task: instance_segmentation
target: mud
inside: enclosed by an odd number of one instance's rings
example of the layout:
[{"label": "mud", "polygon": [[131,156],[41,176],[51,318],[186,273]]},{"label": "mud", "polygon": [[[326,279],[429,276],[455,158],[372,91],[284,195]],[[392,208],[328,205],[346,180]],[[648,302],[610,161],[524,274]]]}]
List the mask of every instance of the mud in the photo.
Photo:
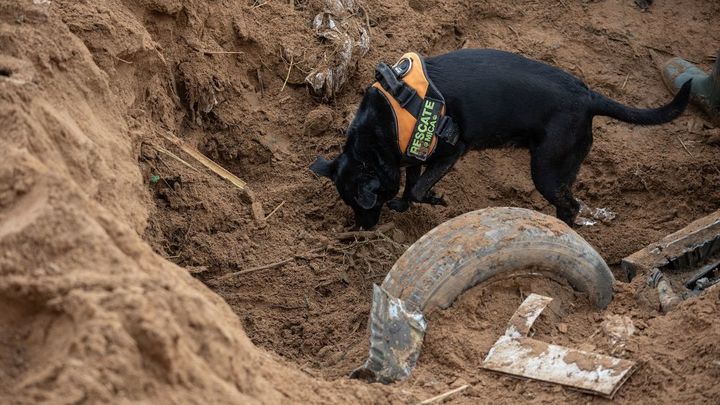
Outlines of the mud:
[{"label": "mud", "polygon": [[[409,380],[389,386],[370,385],[344,378],[366,358],[372,283],[378,283],[406,248],[434,226],[465,212],[489,206],[515,206],[553,213],[531,184],[527,150],[507,149],[469,153],[438,186],[450,207],[415,207],[405,214],[384,212],[382,220],[396,225],[387,235],[339,241],[335,236],[351,225],[351,214],[326,180],[315,178],[306,168],[318,154],[339,154],[343,135],[379,60],[391,61],[410,50],[432,55],[462,47],[492,47],[517,52],[564,68],[606,95],[635,106],[656,106],[670,99],[655,63],[678,54],[708,70],[720,39],[720,3],[700,0],[657,1],[644,13],[628,1],[370,1],[359,2],[371,39],[369,50],[336,100],[322,105],[309,94],[303,80],[331,51],[311,28],[312,18],[325,7],[320,0],[203,2],[195,0],[0,1],[0,120],[3,130],[0,167],[0,395],[6,403],[66,402],[255,403],[413,403],[467,383],[473,386],[451,398],[450,403],[582,403],[606,401],[543,383],[517,380],[480,370],[481,361],[525,296],[531,291],[556,298],[533,326],[537,340],[634,359],[642,364],[615,397],[621,403],[714,402],[720,393],[719,287],[712,288],[662,317],[656,292],[644,285],[646,274],[616,286],[615,301],[599,314],[568,287],[547,280],[519,279],[481,285],[465,293],[449,310],[432,312],[419,365]],[[675,122],[659,127],[636,127],[600,117],[594,121],[594,145],[575,186],[577,196],[591,207],[607,207],[618,214],[612,221],[578,229],[623,280],[619,259],[720,207],[717,131],[694,106]],[[180,137],[247,182],[270,218],[257,222],[245,194],[182,154],[183,163],[158,151],[157,145],[181,154],[161,136],[170,133]],[[630,317],[636,329],[619,350],[601,325],[614,314]],[[219,276],[259,267],[263,269],[215,282]]]}]

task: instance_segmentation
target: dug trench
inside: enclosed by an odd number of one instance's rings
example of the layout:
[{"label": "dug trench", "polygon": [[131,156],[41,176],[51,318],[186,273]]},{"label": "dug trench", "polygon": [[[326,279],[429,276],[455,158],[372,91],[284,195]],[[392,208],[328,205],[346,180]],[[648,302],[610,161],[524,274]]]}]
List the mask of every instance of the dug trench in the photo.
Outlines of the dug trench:
[{"label": "dug trench", "polygon": [[[613,304],[597,314],[569,287],[540,279],[521,278],[484,284],[465,293],[450,309],[429,314],[430,325],[418,367],[409,380],[386,387],[346,381],[347,374],[366,359],[372,283],[380,283],[394,262],[415,240],[440,223],[465,212],[489,206],[518,206],[552,214],[551,208],[532,186],[527,151],[512,149],[472,152],[437,186],[451,204],[447,208],[418,206],[403,214],[384,212],[382,222],[394,224],[384,233],[347,235],[352,215],[328,182],[312,176],[307,167],[317,154],[339,154],[344,132],[379,60],[391,61],[410,49],[431,55],[463,47],[492,47],[512,51],[559,66],[580,77],[593,88],[629,105],[656,106],[669,99],[655,62],[679,54],[709,69],[714,51],[706,45],[720,42],[720,5],[701,1],[660,2],[644,13],[627,1],[563,2],[548,7],[545,2],[461,1],[363,1],[357,18],[365,20],[372,44],[343,90],[332,102],[322,103],[309,95],[302,79],[326,56],[327,47],[310,27],[310,20],[324,8],[324,1],[230,1],[224,2],[107,0],[94,5],[59,0],[48,4],[11,7],[15,20],[49,19],[79,50],[46,57],[47,63],[62,71],[78,53],[107,87],[92,83],[77,91],[100,95],[107,120],[124,119],[131,152],[118,154],[109,167],[129,173],[113,192],[114,178],[102,184],[111,191],[92,194],[95,203],[129,225],[163,260],[134,255],[143,268],[162,268],[168,275],[203,291],[202,298],[216,304],[209,289],[227,303],[238,319],[207,310],[190,316],[199,326],[229,325],[212,344],[229,346],[226,336],[249,353],[247,362],[266,370],[242,369],[223,376],[246,398],[275,403],[280,398],[310,402],[409,402],[430,397],[466,383],[472,386],[452,403],[602,401],[564,388],[501,376],[481,370],[482,359],[524,297],[532,291],[556,298],[534,327],[536,339],[638,360],[641,366],[615,398],[622,402],[706,402],[720,395],[720,323],[716,322],[720,303],[718,287],[663,317],[654,291],[644,285],[645,274],[626,284],[619,266],[620,259],[720,206],[717,132],[694,107],[675,122],[659,127],[636,127],[601,118],[594,121],[595,143],[575,185],[576,195],[592,207],[607,207],[618,213],[614,221],[577,229],[610,264],[619,282]],[[55,307],[38,305],[26,309],[15,306],[0,318],[0,340],[12,348],[37,325],[65,337],[68,323]],[[175,134],[248,183],[267,215],[259,222],[246,195],[163,140],[166,133]],[[193,358],[174,363],[175,352],[153,351],[153,345],[165,338],[151,330],[162,325],[145,320],[132,334],[142,349],[130,367],[167,365],[149,375],[160,380],[167,370],[191,365]],[[20,377],[39,358],[3,349],[0,362],[20,362],[11,371]],[[613,341],[612,325],[630,318],[635,332],[620,342]],[[237,320],[260,354],[229,331]],[[158,398],[157,391],[118,391],[129,398]],[[168,261],[181,267],[196,280],[177,276]],[[13,34],[16,56],[28,44]],[[190,389],[172,399],[190,401],[194,394]],[[115,366],[118,379],[136,375]],[[192,384],[177,376],[162,384]],[[223,358],[208,342],[209,358]],[[154,305],[175,291],[168,286]],[[72,167],[79,154],[62,157]],[[53,385],[32,386],[40,394]],[[42,89],[60,95],[63,87]],[[84,396],[100,399],[95,391]]]},{"label": "dug trench", "polygon": [[[368,2],[372,46],[346,91],[334,103],[323,105],[311,99],[301,84],[291,84],[281,91],[286,67],[223,103],[200,126],[186,123],[182,137],[194,139],[203,151],[249,183],[271,216],[259,227],[238,193],[221,180],[193,173],[169,158],[142,156],[145,179],[155,174],[163,180],[149,185],[157,204],[145,236],[157,252],[192,272],[231,305],[253,343],[277,353],[311,375],[326,379],[344,378],[367,357],[367,321],[373,283],[380,283],[392,264],[413,241],[439,223],[470,210],[496,205],[517,206],[553,212],[531,184],[526,150],[483,151],[469,154],[438,186],[451,202],[449,208],[417,207],[407,214],[384,213],[383,220],[396,224],[386,235],[337,240],[351,223],[351,213],[327,181],[313,177],[306,168],[317,154],[337,154],[343,141],[343,133],[378,60],[390,60],[409,48],[433,54],[461,47],[496,47],[515,51],[562,66],[588,81],[591,86],[631,104],[658,104],[669,98],[651,58],[651,45],[661,47],[663,30],[675,23],[660,5],[651,15],[640,14],[620,2],[577,6],[558,14],[533,4],[507,7],[496,1],[474,6],[461,2],[429,3],[412,10],[390,3]],[[607,207],[619,213],[614,222],[579,229],[615,269],[617,278],[623,280],[618,260],[663,235],[718,207],[717,173],[712,162],[718,148],[702,143],[710,131],[687,132],[699,115],[694,111],[668,126],[650,128],[634,127],[596,118],[594,147],[576,185],[577,195],[591,206]],[[587,398],[558,388],[517,381],[480,371],[481,360],[527,292],[536,291],[558,298],[552,322],[543,323],[537,332],[549,341],[614,353],[602,325],[613,317],[630,315],[640,329],[658,314],[657,298],[639,282],[619,291],[614,305],[604,314],[595,314],[565,288],[521,281],[476,288],[449,311],[432,315],[430,332],[416,374],[398,387],[421,397],[436,394],[467,382],[473,385],[469,398],[540,399],[557,395],[580,402]],[[661,396],[667,374],[656,370],[666,361],[651,357],[619,397],[633,401],[633,392]],[[641,330],[624,355],[648,356],[639,342],[646,337]],[[719,10],[695,5],[681,17],[690,20]],[[288,12],[288,7],[269,4],[258,9],[258,15]],[[407,13],[426,27],[421,39],[412,32]],[[463,17],[447,21],[439,16],[448,9],[461,9]],[[238,72],[233,81],[255,81],[255,73]],[[301,21],[311,18],[316,9],[294,10]],[[288,261],[281,265],[235,276],[228,274]],[[685,151],[680,139],[693,145],[692,156]],[[233,125],[239,111],[243,111],[242,125]],[[694,46],[684,42],[677,47],[686,52]],[[696,48],[698,55],[707,55],[708,49]],[[621,15],[624,26],[613,21]]]},{"label": "dug trench", "polygon": [[[256,94],[259,112],[245,117],[242,131],[185,129],[213,157],[251,184],[268,213],[279,207],[262,228],[254,225],[245,203],[225,184],[192,174],[173,161],[158,173],[162,177],[181,178],[183,186],[171,189],[162,182],[151,185],[158,207],[145,236],[167,258],[189,269],[228,302],[240,318],[253,343],[279,354],[312,375],[330,379],[343,378],[367,357],[367,326],[372,283],[380,283],[393,262],[413,241],[439,223],[469,210],[496,205],[520,206],[552,213],[550,208],[531,184],[526,150],[487,151],[469,154],[438,187],[451,201],[449,208],[418,207],[403,215],[384,213],[383,219],[396,225],[387,235],[338,241],[335,236],[350,226],[351,216],[327,181],[313,177],[306,168],[317,154],[337,154],[343,141],[342,135],[378,60],[390,60],[410,48],[435,54],[461,47],[496,47],[517,51],[561,66],[585,79],[593,87],[631,104],[659,104],[669,97],[650,58],[652,47],[664,47],[662,30],[679,23],[661,5],[650,14],[641,14],[621,2],[574,6],[562,13],[545,10],[537,4],[506,6],[494,1],[475,7],[461,2],[429,3],[421,13],[395,4],[368,2],[373,45],[344,94],[331,105],[318,105],[301,86],[291,85],[280,93],[282,75],[266,80],[263,95]],[[703,143],[706,130],[688,133],[697,118],[697,110],[666,126],[652,128],[632,127],[603,119],[595,119],[595,145],[576,185],[578,196],[592,206],[604,206],[618,212],[617,220],[579,230],[618,271],[616,276],[623,281],[618,265],[620,258],[717,207],[719,175],[712,162],[718,148]],[[508,389],[523,399],[561,390],[542,386],[533,394],[534,385],[483,374],[479,369],[482,358],[521,301],[521,289],[500,294],[488,286],[432,321],[427,343],[417,373],[400,388],[430,394],[448,389],[458,378],[480,386],[473,395],[487,398],[486,388],[504,398]],[[605,318],[586,312],[578,320],[565,308],[569,335],[554,331],[547,339],[570,345],[582,342],[596,347],[608,340],[596,332]],[[615,315],[630,312],[641,325],[658,314],[656,298],[638,283],[618,294]],[[680,18],[702,27],[717,9],[694,2]],[[230,273],[288,260],[284,265],[214,281]],[[417,38],[405,20],[423,21],[423,38]],[[677,49],[705,56],[709,51],[686,42]],[[650,366],[639,372],[632,383],[659,375]],[[259,141],[248,145],[239,140],[262,127]],[[271,14],[285,11],[286,7],[269,4],[257,10]],[[223,123],[231,113],[226,106],[212,118]],[[462,16],[449,21],[439,16],[448,8]],[[693,144],[692,156],[684,150],[681,139]],[[307,20],[316,11],[297,12]],[[546,289],[547,294],[557,297],[559,289]],[[146,164],[145,179],[153,173]],[[664,378],[655,377],[659,388]]]}]

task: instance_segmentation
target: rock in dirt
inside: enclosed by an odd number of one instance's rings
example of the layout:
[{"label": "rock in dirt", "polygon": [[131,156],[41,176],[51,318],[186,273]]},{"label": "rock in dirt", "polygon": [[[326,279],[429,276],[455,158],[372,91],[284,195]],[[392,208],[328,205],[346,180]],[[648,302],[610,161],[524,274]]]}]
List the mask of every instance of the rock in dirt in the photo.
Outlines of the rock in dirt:
[{"label": "rock in dirt", "polygon": [[706,140],[707,144],[716,146],[720,145],[720,128],[716,128],[708,131],[709,135]]},{"label": "rock in dirt", "polygon": [[394,228],[391,232],[391,236],[392,240],[396,242],[401,244],[406,242],[407,238],[404,232],[398,228]]},{"label": "rock in dirt", "polygon": [[460,377],[461,378],[457,378],[455,381],[454,380],[450,386],[450,388],[457,388],[463,386],[468,385],[468,382],[464,379]]},{"label": "rock in dirt", "polygon": [[307,135],[321,135],[327,132],[332,127],[333,119],[333,113],[331,109],[325,106],[321,106],[311,111],[310,111],[306,117],[304,127],[304,133]]},{"label": "rock in dirt", "polygon": [[263,226],[266,224],[266,219],[264,210],[261,203],[257,201],[255,201],[251,203],[251,208],[252,214],[254,219],[258,225]]},{"label": "rock in dirt", "polygon": [[654,0],[635,0],[635,4],[641,9],[644,11],[646,10],[652,5],[653,1]]}]

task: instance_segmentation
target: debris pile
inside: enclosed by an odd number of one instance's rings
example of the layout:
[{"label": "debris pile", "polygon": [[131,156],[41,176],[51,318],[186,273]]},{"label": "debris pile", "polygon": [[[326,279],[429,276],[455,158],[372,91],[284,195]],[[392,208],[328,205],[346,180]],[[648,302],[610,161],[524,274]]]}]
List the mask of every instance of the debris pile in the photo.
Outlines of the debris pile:
[{"label": "debris pile", "polygon": [[[534,294],[530,294],[510,320],[505,334],[493,345],[483,363],[483,368],[516,376],[560,384],[579,390],[604,396],[611,399],[623,383],[630,377],[636,366],[635,362],[550,344],[529,338],[530,330],[537,318],[553,298]],[[627,330],[622,328],[620,332],[614,332],[618,339]]]},{"label": "debris pile", "polygon": [[461,293],[491,278],[525,274],[538,275],[565,280],[576,289],[587,294],[591,302],[599,309],[605,308],[612,300],[614,279],[605,262],[590,245],[560,220],[531,210],[516,208],[489,208],[471,212],[452,219],[434,228],[409,248],[390,270],[381,286],[374,285],[373,304],[369,322],[371,334],[369,357],[365,364],[350,374],[355,378],[388,383],[407,378],[414,368],[421,350],[427,324],[423,314],[437,308],[447,309]]},{"label": "debris pile", "polygon": [[369,25],[366,12],[364,21],[359,16],[360,8],[354,0],[327,0],[325,10],[315,16],[312,22],[312,26],[318,38],[325,43],[325,52],[322,57],[320,65],[308,74],[306,81],[313,94],[326,101],[333,99],[341,90],[351,75],[355,72],[358,62],[368,51],[370,46]]}]

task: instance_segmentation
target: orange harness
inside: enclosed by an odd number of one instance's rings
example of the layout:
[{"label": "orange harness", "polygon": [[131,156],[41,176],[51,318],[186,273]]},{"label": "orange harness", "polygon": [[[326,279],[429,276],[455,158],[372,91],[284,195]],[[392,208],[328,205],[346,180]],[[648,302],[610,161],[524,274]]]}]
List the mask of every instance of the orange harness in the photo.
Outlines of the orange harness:
[{"label": "orange harness", "polygon": [[416,53],[406,53],[392,68],[381,62],[376,69],[376,81],[372,86],[381,91],[392,107],[394,113],[399,150],[405,156],[424,161],[433,153],[437,146],[439,139],[454,145],[460,135],[457,126],[449,116],[445,115],[445,104],[443,96],[432,83],[427,74],[422,57]]}]

